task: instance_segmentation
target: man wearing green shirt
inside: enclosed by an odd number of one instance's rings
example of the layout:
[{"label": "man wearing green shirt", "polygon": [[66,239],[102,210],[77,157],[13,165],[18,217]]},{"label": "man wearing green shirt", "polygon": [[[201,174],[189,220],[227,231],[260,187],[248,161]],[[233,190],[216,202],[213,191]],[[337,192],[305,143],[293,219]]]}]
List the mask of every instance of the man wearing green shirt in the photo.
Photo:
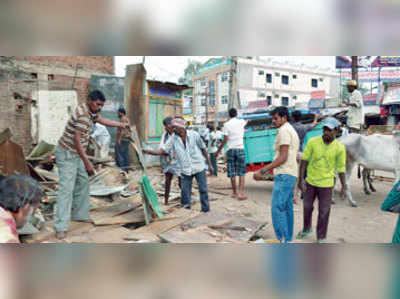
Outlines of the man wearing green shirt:
[{"label": "man wearing green shirt", "polygon": [[[317,243],[325,243],[327,232],[331,207],[333,187],[334,187],[335,171],[339,174],[342,187],[342,199],[345,199],[346,187],[345,175],[346,171],[346,152],[345,148],[335,137],[340,123],[335,118],[329,117],[323,121],[323,136],[312,138],[307,144],[303,154],[300,166],[299,188],[303,191],[304,195],[303,210],[304,223],[303,230],[297,234],[297,238],[302,239],[311,233],[312,217],[313,208],[315,199],[318,198],[319,203],[318,208]],[[307,176],[304,180],[306,168],[307,170]]]}]

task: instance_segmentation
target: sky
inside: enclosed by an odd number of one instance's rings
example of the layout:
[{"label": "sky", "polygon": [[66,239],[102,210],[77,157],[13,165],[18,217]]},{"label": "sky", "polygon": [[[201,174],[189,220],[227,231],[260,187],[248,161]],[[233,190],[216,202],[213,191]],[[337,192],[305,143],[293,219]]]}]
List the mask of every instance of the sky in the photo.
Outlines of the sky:
[{"label": "sky", "polygon": [[[145,61],[145,67],[148,73],[148,78],[164,81],[177,82],[179,78],[183,75],[185,69],[190,59],[199,61],[203,63],[210,58],[219,56],[146,56]],[[307,65],[316,66],[316,65],[324,68],[328,67],[334,69],[335,65],[335,56],[261,56],[264,60],[270,57],[276,60],[283,62],[287,61],[292,63],[301,64],[303,63]],[[116,56],[115,60],[116,76],[125,77],[125,69],[127,65],[142,62],[143,56]]]}]

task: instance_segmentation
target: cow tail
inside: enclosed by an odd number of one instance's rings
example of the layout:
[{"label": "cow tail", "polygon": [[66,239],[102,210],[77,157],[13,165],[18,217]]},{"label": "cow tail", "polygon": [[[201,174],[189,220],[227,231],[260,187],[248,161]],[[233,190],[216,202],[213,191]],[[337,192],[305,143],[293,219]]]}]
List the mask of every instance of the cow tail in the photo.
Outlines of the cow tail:
[{"label": "cow tail", "polygon": [[358,179],[362,178],[361,177],[361,166],[359,163],[358,168]]}]

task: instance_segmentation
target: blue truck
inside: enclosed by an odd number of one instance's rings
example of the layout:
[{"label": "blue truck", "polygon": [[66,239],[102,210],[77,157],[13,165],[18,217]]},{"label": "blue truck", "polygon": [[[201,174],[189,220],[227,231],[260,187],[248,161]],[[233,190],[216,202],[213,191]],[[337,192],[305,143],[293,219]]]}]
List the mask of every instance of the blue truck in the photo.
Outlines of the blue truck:
[{"label": "blue truck", "polygon": [[[267,164],[272,162],[275,156],[274,145],[277,129],[272,126],[272,119],[268,112],[256,114],[243,115],[239,118],[244,119],[249,121],[244,137],[244,146],[246,158],[246,166],[248,172],[256,171],[258,170]],[[322,135],[322,125],[318,124],[315,128],[307,133],[304,143],[301,147],[304,148],[310,138]],[[314,116],[309,110],[301,110],[304,119],[312,119]]]}]

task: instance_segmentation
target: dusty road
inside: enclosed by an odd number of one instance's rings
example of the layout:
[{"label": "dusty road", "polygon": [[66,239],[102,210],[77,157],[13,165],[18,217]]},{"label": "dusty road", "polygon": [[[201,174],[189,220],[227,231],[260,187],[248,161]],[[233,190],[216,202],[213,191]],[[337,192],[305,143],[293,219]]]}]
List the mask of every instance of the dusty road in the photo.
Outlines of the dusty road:
[{"label": "dusty road", "polygon": [[[351,182],[354,199],[358,202],[359,206],[355,208],[350,207],[348,203],[341,200],[336,192],[336,205],[332,206],[327,242],[338,243],[384,243],[391,242],[393,233],[398,217],[394,214],[382,212],[379,207],[389,192],[393,184],[388,182],[374,181],[374,185],[378,192],[366,196],[362,190],[362,182],[354,175]],[[271,221],[271,195],[273,186],[273,182],[257,182],[252,179],[252,173],[246,175],[246,191],[249,199],[245,201],[240,201],[230,198],[230,183],[225,173],[219,173],[219,178],[209,178],[208,184],[210,189],[218,190],[228,195],[222,199],[212,202],[212,208],[218,210],[245,216],[254,219],[269,222],[262,234],[265,240],[273,240],[275,237]],[[295,224],[295,234],[302,229],[303,216],[302,213],[302,201],[299,204],[294,206]],[[313,229],[316,230],[317,212],[317,201],[313,213]],[[308,242],[314,242],[316,238],[315,233],[306,240]]]}]

